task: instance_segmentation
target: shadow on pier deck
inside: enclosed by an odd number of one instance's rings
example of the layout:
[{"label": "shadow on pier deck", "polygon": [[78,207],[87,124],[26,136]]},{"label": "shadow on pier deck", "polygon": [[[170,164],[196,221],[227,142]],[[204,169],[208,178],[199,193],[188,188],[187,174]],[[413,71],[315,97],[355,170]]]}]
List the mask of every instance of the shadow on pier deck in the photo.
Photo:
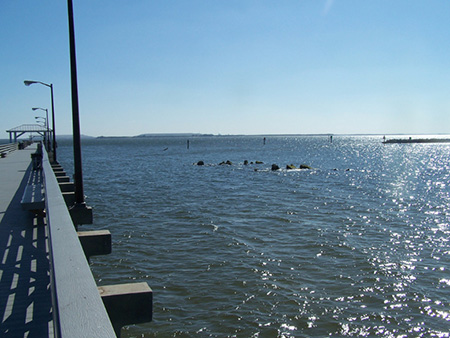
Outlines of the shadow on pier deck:
[{"label": "shadow on pier deck", "polygon": [[[30,163],[30,157],[36,150],[35,145],[23,150],[14,151],[0,160],[0,337],[120,337],[121,326],[151,321],[152,317],[152,292],[146,283],[127,284],[97,287],[86,259],[92,255],[109,253],[110,234],[106,231],[95,231],[90,233],[77,234],[68,209],[68,199],[63,197],[63,192],[67,187],[67,183],[61,188],[48,159],[47,152],[43,152],[42,167],[37,168]],[[45,210],[41,197],[45,195]],[[42,182],[36,182],[36,177],[41,177]],[[36,170],[42,171],[36,176]],[[42,193],[33,193],[42,189]]]},{"label": "shadow on pier deck", "polygon": [[[47,242],[48,236],[44,218],[25,211],[19,206],[31,167],[29,165],[17,190],[6,209],[2,205],[0,227],[0,254],[1,258],[0,281],[0,337],[53,337],[52,309],[50,287],[49,264]],[[3,195],[7,192],[2,189]],[[7,199],[3,196],[2,201]]]}]

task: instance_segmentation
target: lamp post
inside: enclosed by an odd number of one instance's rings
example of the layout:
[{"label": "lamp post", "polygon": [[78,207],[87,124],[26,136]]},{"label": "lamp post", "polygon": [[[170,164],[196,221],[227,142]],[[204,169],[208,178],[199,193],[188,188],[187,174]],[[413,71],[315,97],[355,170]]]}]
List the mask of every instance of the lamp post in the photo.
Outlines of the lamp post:
[{"label": "lamp post", "polygon": [[53,162],[57,162],[56,149],[57,145],[56,144],[55,124],[54,105],[53,85],[54,84],[49,84],[39,81],[24,80],[24,84],[27,86],[37,83],[37,84],[41,84],[50,88],[51,92],[51,96],[52,114],[52,119],[53,139]]},{"label": "lamp post", "polygon": [[[35,117],[36,121],[36,123],[45,128],[48,129],[46,123],[46,119],[43,117]],[[40,120],[41,119],[43,120]]]},{"label": "lamp post", "polygon": [[72,108],[73,134],[74,160],[75,198],[75,204],[70,210],[74,224],[92,224],[92,208],[88,207],[85,202],[84,197],[81,149],[81,140],[79,116],[78,91],[77,78],[75,38],[72,0],[67,0],[69,37],[70,60],[71,80]]},{"label": "lamp post", "polygon": [[72,104],[72,111],[73,133],[74,161],[74,172],[76,189],[75,187],[75,196],[76,204],[84,204],[83,180],[82,173],[81,148],[81,140],[79,120],[78,88],[77,81],[76,53],[75,46],[73,11],[72,0],[67,0],[68,12],[69,33],[70,55],[71,84]]},{"label": "lamp post", "polygon": [[35,116],[36,122],[37,124],[45,128],[46,130],[46,132],[44,134],[44,145],[48,152],[50,148],[49,129],[47,123],[47,121],[45,117],[37,116],[36,118]]},{"label": "lamp post", "polygon": [[[46,112],[46,116],[45,121],[47,132],[47,150],[50,150],[50,146],[49,131],[49,126],[48,113],[48,109],[39,107],[35,107],[31,109],[34,111],[38,110],[42,110]],[[41,117],[35,117],[36,121],[39,118],[43,118]]]}]

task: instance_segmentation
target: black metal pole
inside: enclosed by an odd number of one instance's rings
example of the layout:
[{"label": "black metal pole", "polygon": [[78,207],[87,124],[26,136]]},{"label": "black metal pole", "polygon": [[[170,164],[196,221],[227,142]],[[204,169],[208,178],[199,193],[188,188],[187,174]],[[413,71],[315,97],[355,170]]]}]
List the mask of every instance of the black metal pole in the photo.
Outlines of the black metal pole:
[{"label": "black metal pole", "polygon": [[69,33],[70,47],[70,54],[71,76],[72,102],[73,135],[74,159],[75,202],[77,204],[84,204],[84,198],[83,183],[82,170],[81,147],[79,116],[78,94],[77,85],[77,73],[76,62],[75,39],[74,31],[73,10],[72,0],[67,0],[68,8]]},{"label": "black metal pole", "polygon": [[[53,138],[53,162],[56,163],[57,159],[56,150],[57,146],[56,142],[55,123],[54,103],[53,88],[53,84],[50,84],[51,94],[52,115],[52,120]],[[48,115],[47,117],[47,126],[48,124]]]},{"label": "black metal pole", "polygon": [[46,119],[47,135],[47,151],[50,151],[51,149],[51,143],[50,139],[51,135],[50,133],[49,124],[48,109],[46,109]]}]

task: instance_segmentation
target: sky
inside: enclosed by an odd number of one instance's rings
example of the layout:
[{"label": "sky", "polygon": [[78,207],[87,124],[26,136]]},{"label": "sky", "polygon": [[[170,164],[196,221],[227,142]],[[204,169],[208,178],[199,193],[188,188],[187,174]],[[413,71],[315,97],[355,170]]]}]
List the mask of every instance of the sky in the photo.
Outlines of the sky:
[{"label": "sky", "polygon": [[[450,133],[450,0],[260,0],[163,0],[73,0],[74,13],[81,134],[93,136],[129,136],[151,133],[265,134],[425,134]],[[42,0],[0,0],[0,138],[9,138],[5,130],[24,124],[34,123],[36,114],[31,107],[51,108],[50,88],[37,84],[26,87],[23,80],[35,80],[54,85],[56,135],[72,134],[70,65],[67,8],[66,1]]]}]

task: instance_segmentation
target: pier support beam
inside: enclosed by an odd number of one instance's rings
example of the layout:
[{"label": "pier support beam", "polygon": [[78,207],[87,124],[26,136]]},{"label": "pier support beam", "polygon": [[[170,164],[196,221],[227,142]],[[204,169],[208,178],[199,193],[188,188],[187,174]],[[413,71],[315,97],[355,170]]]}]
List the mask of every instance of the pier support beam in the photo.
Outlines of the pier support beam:
[{"label": "pier support beam", "polygon": [[95,231],[78,231],[77,233],[82,247],[86,257],[89,261],[90,256],[100,255],[104,255],[112,253],[111,237],[111,233],[107,230],[97,230]]},{"label": "pier support beam", "polygon": [[121,328],[126,325],[136,324],[149,322],[152,320],[153,302],[153,297],[151,288],[144,282],[140,283],[133,283],[114,285],[104,286],[98,287],[99,292],[104,304],[117,337],[120,337]]},{"label": "pier support beam", "polygon": [[73,182],[60,182],[59,185],[61,192],[74,192],[75,187]]},{"label": "pier support beam", "polygon": [[58,183],[59,181],[59,183],[66,182],[70,182],[70,177],[66,176],[59,176],[61,177],[56,177]]},{"label": "pier support beam", "polygon": [[73,192],[62,192],[63,197],[66,204],[69,207],[74,204],[75,200],[75,193]]},{"label": "pier support beam", "polygon": [[[78,204],[75,202],[72,207],[69,207],[69,212],[71,216],[73,222],[75,226],[81,225],[84,224],[92,224],[93,222],[93,211],[91,207],[87,206],[83,203],[84,204]],[[77,192],[73,193],[74,201],[75,199],[76,200],[76,193]],[[63,193],[63,195],[68,194],[70,193]]]}]

